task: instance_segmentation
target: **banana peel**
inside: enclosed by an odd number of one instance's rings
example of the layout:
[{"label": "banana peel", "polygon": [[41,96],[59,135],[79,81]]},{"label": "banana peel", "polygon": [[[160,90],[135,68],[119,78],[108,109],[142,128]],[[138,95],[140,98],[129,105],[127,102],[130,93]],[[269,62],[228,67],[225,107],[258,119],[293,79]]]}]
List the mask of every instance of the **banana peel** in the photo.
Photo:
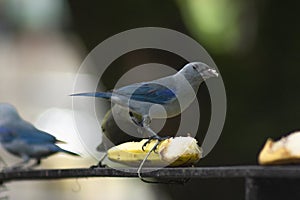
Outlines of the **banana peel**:
[{"label": "banana peel", "polygon": [[300,132],[295,132],[285,137],[284,137],[277,141],[273,141],[273,140],[269,138],[266,142],[264,146],[259,155],[258,160],[259,164],[264,165],[286,164],[296,163],[300,163]]},{"label": "banana peel", "polygon": [[[198,146],[197,142],[194,138],[190,137],[176,137],[174,138],[169,138],[160,142],[155,151],[152,151],[146,161],[144,165],[149,167],[166,166],[173,166],[171,167],[180,166],[190,166],[194,164],[199,161],[202,156],[202,149]],[[148,139],[144,139],[139,142],[127,142],[111,148],[108,150],[107,155],[110,160],[116,162],[131,166],[139,166],[146,156],[152,149],[158,140],[153,140],[142,149],[142,147]]]}]

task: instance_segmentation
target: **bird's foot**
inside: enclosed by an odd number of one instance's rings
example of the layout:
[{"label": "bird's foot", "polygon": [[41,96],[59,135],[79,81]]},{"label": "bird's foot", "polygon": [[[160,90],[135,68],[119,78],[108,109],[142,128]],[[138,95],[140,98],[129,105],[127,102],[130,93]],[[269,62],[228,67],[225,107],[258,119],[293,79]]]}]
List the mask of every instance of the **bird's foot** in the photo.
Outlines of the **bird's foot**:
[{"label": "bird's foot", "polygon": [[105,164],[103,164],[103,162],[107,156],[107,153],[105,153],[105,154],[100,160],[97,165],[94,165],[90,166],[90,169],[100,168],[104,168],[108,166]]},{"label": "bird's foot", "polygon": [[40,165],[41,164],[41,160],[39,159],[37,159],[34,163],[30,165],[25,168],[27,170],[31,170],[36,167]]},{"label": "bird's foot", "polygon": [[[163,142],[162,141],[170,138],[169,136],[163,137],[161,137],[157,135],[152,135],[154,136],[149,137],[147,141],[143,144],[142,149],[144,151],[145,151],[145,147],[153,140],[158,140],[159,143]],[[152,150],[155,152],[158,145]]]},{"label": "bird's foot", "polygon": [[107,167],[107,165],[102,163],[101,160],[98,164],[90,166],[90,170],[91,169],[103,168]]}]

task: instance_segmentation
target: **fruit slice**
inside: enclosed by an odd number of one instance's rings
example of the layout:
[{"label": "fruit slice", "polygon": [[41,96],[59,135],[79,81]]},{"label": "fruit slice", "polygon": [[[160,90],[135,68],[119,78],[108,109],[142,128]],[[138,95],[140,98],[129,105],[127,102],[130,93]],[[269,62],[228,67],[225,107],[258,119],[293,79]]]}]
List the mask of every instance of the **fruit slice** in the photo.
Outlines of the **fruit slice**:
[{"label": "fruit slice", "polygon": [[[201,148],[197,145],[197,141],[191,137],[176,137],[174,138],[170,138],[163,141],[158,145],[156,150],[151,152],[145,163],[145,166],[189,166],[194,164],[201,158],[202,154]],[[153,139],[142,151],[142,147],[148,139],[144,139],[139,142],[127,142],[114,147],[108,150],[108,158],[113,161],[117,162],[131,166],[139,166],[141,162],[151,150],[157,141]]]},{"label": "fruit slice", "polygon": [[272,139],[268,139],[265,145],[261,151],[259,155],[258,162],[263,165],[279,164],[300,163],[300,132],[295,132],[285,137],[284,137],[279,140],[274,142]]}]

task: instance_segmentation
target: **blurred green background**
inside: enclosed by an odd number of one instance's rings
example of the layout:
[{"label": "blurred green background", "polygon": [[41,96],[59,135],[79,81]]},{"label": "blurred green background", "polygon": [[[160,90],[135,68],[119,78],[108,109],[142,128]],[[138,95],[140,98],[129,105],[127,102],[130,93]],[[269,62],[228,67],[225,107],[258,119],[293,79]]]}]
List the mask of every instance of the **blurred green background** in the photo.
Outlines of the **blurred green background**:
[{"label": "blurred green background", "polygon": [[[0,5],[0,89],[1,101],[11,102],[21,109],[28,120],[35,120],[43,111],[52,107],[71,108],[70,101],[63,96],[71,92],[74,75],[85,57],[93,48],[110,36],[132,28],[152,26],[169,28],[183,33],[197,40],[209,53],[214,60],[222,75],[227,93],[227,117],[221,137],[212,152],[199,163],[200,166],[240,165],[257,164],[257,155],[268,137],[277,139],[299,128],[300,108],[299,80],[300,66],[300,49],[299,2],[291,0],[284,1],[274,0],[176,0],[158,0],[96,1],[92,2],[78,1],[59,1],[43,0],[38,3],[32,0],[23,1],[11,0],[1,0]],[[134,198],[130,194],[140,182],[131,182],[132,187],[124,187],[125,181],[113,179],[114,189],[106,192],[120,192],[119,199],[145,199],[148,194],[148,199],[177,199],[190,198],[205,199],[243,199],[243,180],[192,180],[184,186],[170,185],[146,186],[152,193],[146,191],[138,193]],[[177,69],[182,65],[172,56],[159,56],[161,52],[145,51],[132,53],[125,58],[121,58],[113,64],[118,66],[107,72],[108,76],[102,80],[105,87],[109,89],[113,87],[117,78],[132,67],[149,61],[169,64]],[[100,194],[80,197],[71,192],[72,198],[85,199],[102,199]],[[68,89],[62,90],[56,79],[65,80],[69,75]],[[90,180],[90,184],[97,184],[96,188],[100,188],[107,183]],[[12,186],[12,192],[23,186]],[[59,199],[70,199],[67,194]],[[82,186],[82,192],[91,188]],[[42,89],[36,85],[43,81]],[[45,91],[50,97],[43,97]],[[41,74],[47,74],[42,79]],[[54,74],[49,79],[48,74]],[[107,199],[113,198],[106,195]]]}]

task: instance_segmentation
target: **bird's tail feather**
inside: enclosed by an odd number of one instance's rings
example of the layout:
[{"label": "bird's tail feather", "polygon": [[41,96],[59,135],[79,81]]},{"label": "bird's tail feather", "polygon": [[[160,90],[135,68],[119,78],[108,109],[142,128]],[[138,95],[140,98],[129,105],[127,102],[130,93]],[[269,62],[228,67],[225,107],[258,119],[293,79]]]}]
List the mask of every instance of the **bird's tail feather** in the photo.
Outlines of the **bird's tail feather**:
[{"label": "bird's tail feather", "polygon": [[112,95],[112,93],[108,92],[90,92],[88,93],[82,93],[72,94],[69,96],[84,96],[97,97],[106,99],[110,99]]},{"label": "bird's tail feather", "polygon": [[55,143],[62,144],[66,144],[66,142],[65,141],[57,140],[56,139]]},{"label": "bird's tail feather", "polygon": [[74,156],[81,156],[78,154],[73,152],[60,148],[60,152],[66,153]]}]

